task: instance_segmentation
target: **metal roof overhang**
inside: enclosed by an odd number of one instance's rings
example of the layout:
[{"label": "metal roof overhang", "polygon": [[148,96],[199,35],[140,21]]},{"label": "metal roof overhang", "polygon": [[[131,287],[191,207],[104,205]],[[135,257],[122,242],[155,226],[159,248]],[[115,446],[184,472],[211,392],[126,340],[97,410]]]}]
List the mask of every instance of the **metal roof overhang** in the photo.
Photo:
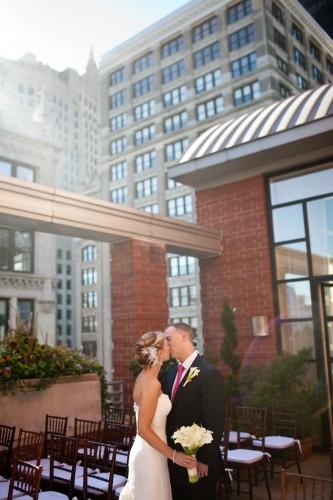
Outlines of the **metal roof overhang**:
[{"label": "metal roof overhang", "polygon": [[198,191],[212,187],[233,182],[260,174],[264,174],[307,163],[333,157],[333,116],[331,115],[314,121],[242,144],[194,159],[190,161],[178,164],[168,169],[168,176],[180,182],[194,187]]}]

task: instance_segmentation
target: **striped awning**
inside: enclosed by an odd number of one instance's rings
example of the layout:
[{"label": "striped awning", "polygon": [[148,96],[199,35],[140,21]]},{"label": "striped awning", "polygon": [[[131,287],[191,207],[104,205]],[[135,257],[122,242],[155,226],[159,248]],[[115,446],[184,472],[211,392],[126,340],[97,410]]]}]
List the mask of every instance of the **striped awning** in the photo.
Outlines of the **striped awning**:
[{"label": "striped awning", "polygon": [[258,139],[276,134],[328,116],[333,114],[333,84],[327,84],[313,90],[309,90],[296,96],[292,96],[272,104],[267,107],[261,108],[237,118],[229,120],[223,123],[216,124],[200,135],[188,149],[181,159],[179,163],[186,163],[205,156],[220,152],[229,148],[254,141]]}]

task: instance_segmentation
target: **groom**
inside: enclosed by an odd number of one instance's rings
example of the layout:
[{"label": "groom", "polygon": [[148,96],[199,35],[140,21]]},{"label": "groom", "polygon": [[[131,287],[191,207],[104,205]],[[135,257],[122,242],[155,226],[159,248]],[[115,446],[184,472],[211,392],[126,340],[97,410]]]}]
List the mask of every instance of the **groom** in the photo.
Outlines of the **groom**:
[{"label": "groom", "polygon": [[[170,369],[167,373],[163,382],[163,391],[170,396],[172,403],[172,408],[167,418],[166,428],[169,446],[181,451],[180,445],[175,445],[171,435],[182,426],[190,426],[194,423],[201,425],[207,429],[213,431],[213,442],[202,447],[197,453],[199,482],[193,484],[189,482],[187,470],[169,461],[169,468],[173,500],[215,500],[217,483],[221,473],[220,443],[224,421],[224,389],[222,376],[218,370],[197,353],[193,344],[193,329],[185,323],[179,323],[169,327],[165,331],[165,335],[169,344],[171,356],[178,360],[179,365]],[[191,366],[198,369],[192,371],[195,375],[189,378]]]}]

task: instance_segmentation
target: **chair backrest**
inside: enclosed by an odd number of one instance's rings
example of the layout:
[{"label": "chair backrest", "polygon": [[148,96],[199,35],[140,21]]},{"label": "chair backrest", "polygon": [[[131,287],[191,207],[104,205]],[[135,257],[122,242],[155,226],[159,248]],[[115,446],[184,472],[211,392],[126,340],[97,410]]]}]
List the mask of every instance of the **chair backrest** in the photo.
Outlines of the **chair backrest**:
[{"label": "chair backrest", "polygon": [[[51,434],[50,449],[50,489],[53,489],[55,482],[68,485],[69,489],[68,493],[70,498],[72,498],[74,490],[75,475],[78,458],[78,441],[76,438],[63,436],[54,434]],[[68,474],[64,474],[64,470]]]},{"label": "chair backrest", "polygon": [[[87,500],[89,492],[89,497],[103,493],[106,496],[106,500],[112,500],[113,496],[112,492],[113,486],[114,471],[117,452],[117,447],[118,446],[86,439],[84,444],[83,461],[84,472],[83,479],[83,489],[82,496],[83,500]],[[104,475],[98,474],[98,484],[96,484],[96,471],[97,471],[103,474]]]},{"label": "chair backrest", "polygon": [[14,456],[16,460],[30,461],[31,460],[37,460],[37,465],[39,465],[41,457],[43,447],[44,437],[42,432],[38,432],[28,431],[20,428],[17,442],[17,446],[14,452]]},{"label": "chair backrest", "polygon": [[261,440],[262,444],[262,449],[264,449],[266,432],[267,422],[267,408],[254,407],[246,406],[237,406],[236,414],[237,438],[237,444],[239,448],[241,445],[241,433],[245,432]]},{"label": "chair backrest", "polygon": [[46,414],[45,423],[44,435],[45,439],[44,446],[44,456],[48,456],[50,449],[50,439],[52,434],[55,434],[65,436],[67,431],[68,417],[63,417],[50,415]]},{"label": "chair backrest", "polygon": [[104,409],[104,421],[108,423],[112,423],[123,424],[125,419],[125,410],[122,408],[117,408],[109,406]]},{"label": "chair backrest", "polygon": [[281,500],[332,500],[333,496],[333,480],[304,474],[289,473],[282,469],[281,474]]},{"label": "chair backrest", "polygon": [[11,457],[14,440],[16,427],[14,425],[13,427],[4,425],[0,425],[0,445],[1,449],[0,458],[0,471],[5,475],[9,476],[10,472],[10,467]]},{"label": "chair backrest", "polygon": [[98,441],[100,437],[101,425],[101,421],[96,421],[88,420],[77,418],[75,418],[74,423],[74,437],[78,438],[82,438],[94,440]]},{"label": "chair backrest", "polygon": [[17,491],[19,491],[25,495],[31,496],[33,500],[37,500],[38,499],[42,468],[24,461],[18,460],[14,462],[13,469],[9,485],[8,494],[7,500],[12,500],[14,492],[17,497]]},{"label": "chair backrest", "polygon": [[273,399],[272,404],[272,429],[273,435],[286,436],[296,438],[297,434],[298,415],[299,413],[298,408],[298,404],[296,400],[278,399]]}]

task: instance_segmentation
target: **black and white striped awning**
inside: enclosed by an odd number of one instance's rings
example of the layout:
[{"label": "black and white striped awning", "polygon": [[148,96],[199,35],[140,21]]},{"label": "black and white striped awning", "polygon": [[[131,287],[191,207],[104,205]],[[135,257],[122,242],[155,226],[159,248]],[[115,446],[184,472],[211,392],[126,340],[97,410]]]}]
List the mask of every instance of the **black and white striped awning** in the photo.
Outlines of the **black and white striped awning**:
[{"label": "black and white striped awning", "polygon": [[327,84],[313,90],[310,90],[296,96],[292,96],[280,101],[274,103],[267,107],[261,108],[237,118],[213,126],[199,136],[189,148],[180,160],[180,164],[190,162],[199,158],[226,150],[230,148],[285,131],[328,116],[333,114],[333,84]]}]

